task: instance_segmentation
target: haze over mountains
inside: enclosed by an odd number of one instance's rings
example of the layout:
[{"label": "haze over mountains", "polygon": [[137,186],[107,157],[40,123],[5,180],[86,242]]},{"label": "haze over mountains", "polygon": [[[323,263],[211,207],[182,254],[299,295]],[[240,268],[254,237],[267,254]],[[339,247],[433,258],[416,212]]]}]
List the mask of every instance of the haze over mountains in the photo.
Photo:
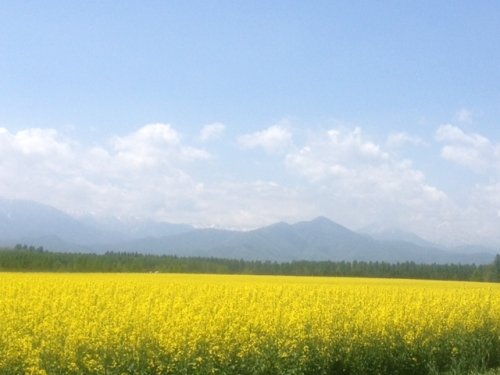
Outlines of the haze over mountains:
[{"label": "haze over mountains", "polygon": [[219,257],[252,260],[290,261],[295,260],[315,260],[350,261],[354,260],[395,262],[412,261],[423,263],[488,263],[493,260],[495,249],[477,246],[443,249],[413,234],[400,231],[375,231],[368,228],[361,233],[352,231],[324,217],[292,224],[282,222],[250,231],[238,231],[215,229],[198,229],[186,224],[174,224],[149,221],[131,221],[125,222],[115,219],[104,220],[99,222],[92,219],[78,220],[50,206],[28,201],[0,199],[0,245],[12,246],[18,243],[43,247],[49,250],[88,252],[122,251],[187,256]]}]

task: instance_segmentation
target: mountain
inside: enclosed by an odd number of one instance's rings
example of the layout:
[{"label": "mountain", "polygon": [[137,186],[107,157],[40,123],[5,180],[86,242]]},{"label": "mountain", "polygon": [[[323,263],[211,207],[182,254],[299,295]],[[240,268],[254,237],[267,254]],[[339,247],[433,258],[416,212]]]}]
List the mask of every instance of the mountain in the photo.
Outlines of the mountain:
[{"label": "mountain", "polygon": [[426,247],[433,247],[438,248],[440,247],[436,244],[426,240],[413,233],[407,232],[399,229],[393,228],[378,228],[375,226],[369,226],[359,230],[359,233],[365,234],[377,240],[386,241],[401,241],[411,243],[419,246]]},{"label": "mountain", "polygon": [[485,246],[479,245],[463,245],[461,246],[457,246],[450,248],[448,248],[449,251],[457,253],[470,254],[484,253],[495,254],[499,251],[496,249]]},{"label": "mountain", "polygon": [[93,251],[100,252],[109,244],[151,236],[161,236],[186,232],[193,229],[192,226],[175,224],[152,222],[122,222],[115,219],[100,223],[91,219],[78,220],[59,210],[50,206],[27,200],[9,200],[0,198],[0,245],[12,246],[18,243],[42,247],[56,251]]},{"label": "mountain", "polygon": [[211,229],[199,229],[176,235],[131,241],[115,245],[114,250],[139,251],[147,249],[151,252],[162,254],[173,254],[183,256],[207,256],[231,258],[238,258],[250,260],[269,260],[278,261],[301,260],[328,260],[353,259],[363,248],[367,251],[374,241],[353,232],[325,218],[318,218],[309,222],[302,222],[295,224],[279,223],[246,232]]},{"label": "mountain", "polygon": [[[482,248],[464,248],[457,251],[446,251],[408,234],[395,236],[370,236],[365,233],[357,233],[324,217],[319,217],[310,221],[304,221],[293,224],[279,223],[249,231],[236,231],[216,229],[196,229],[189,225],[134,220],[130,221],[112,220],[97,221],[91,218],[78,220],[52,207],[29,201],[10,200],[0,199],[0,245],[12,245],[19,243],[60,251],[82,251],[89,252],[120,251],[189,256],[216,257],[251,260],[288,261],[298,260],[367,261],[380,261],[395,262],[414,261],[420,263],[490,263],[493,259],[493,255]],[[476,249],[481,251],[472,253]]]},{"label": "mountain", "polygon": [[12,200],[0,199],[0,241],[2,244],[25,243],[30,243],[37,242],[37,244],[47,243],[56,245],[52,247],[60,249],[62,247],[68,246],[67,250],[71,248],[77,248],[81,249],[82,245],[86,245],[103,239],[104,234],[93,228],[87,226],[68,215],[52,207],[34,202],[23,200]]},{"label": "mountain", "polygon": [[163,222],[158,222],[151,220],[144,220],[134,219],[120,220],[114,217],[108,218],[83,217],[80,221],[99,230],[104,231],[109,234],[114,234],[115,238],[115,242],[119,241],[153,237],[159,237],[188,232],[194,229],[191,225],[183,224],[175,224]]},{"label": "mountain", "polygon": [[413,244],[423,248],[432,248],[437,249],[451,253],[467,254],[471,255],[476,254],[496,254],[496,249],[481,245],[442,246],[426,240],[413,233],[407,232],[399,229],[391,228],[381,228],[374,225],[360,229],[359,233],[365,234],[376,240],[387,242],[403,242]]},{"label": "mountain", "polygon": [[296,260],[369,261],[380,261],[395,262],[414,261],[420,263],[488,263],[493,260],[493,255],[485,253],[475,254],[465,254],[453,253],[432,247],[426,247],[403,241],[376,240],[366,235],[354,232],[324,217],[320,217],[310,221],[305,221],[294,224],[279,223],[246,232],[211,229],[196,229],[185,233],[157,238],[151,238],[114,244],[112,250],[119,251],[135,251],[183,256],[190,256],[232,258],[250,260],[292,261]]}]

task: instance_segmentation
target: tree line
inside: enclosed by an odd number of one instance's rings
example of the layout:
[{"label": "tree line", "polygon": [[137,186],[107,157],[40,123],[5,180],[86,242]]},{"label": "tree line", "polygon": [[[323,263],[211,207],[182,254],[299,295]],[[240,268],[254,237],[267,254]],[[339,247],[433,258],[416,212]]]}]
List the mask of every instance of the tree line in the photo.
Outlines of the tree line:
[{"label": "tree line", "polygon": [[109,252],[102,254],[49,252],[40,247],[18,245],[14,248],[0,248],[0,271],[71,272],[88,272],[191,273],[270,275],[371,277],[423,279],[500,282],[500,254],[497,254],[493,262],[487,265],[463,264],[423,264],[412,262],[397,263],[362,261],[300,261],[282,262],[199,257],[182,257],[170,255],[157,255],[137,253]]}]

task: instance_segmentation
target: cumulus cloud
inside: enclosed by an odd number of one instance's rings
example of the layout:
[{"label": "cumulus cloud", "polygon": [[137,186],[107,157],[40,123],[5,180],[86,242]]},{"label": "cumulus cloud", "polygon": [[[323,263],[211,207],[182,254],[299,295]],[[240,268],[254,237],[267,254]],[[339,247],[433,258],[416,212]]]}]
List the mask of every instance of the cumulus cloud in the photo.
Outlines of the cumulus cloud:
[{"label": "cumulus cloud", "polygon": [[360,165],[375,165],[389,159],[389,154],[382,150],[380,146],[364,138],[363,134],[360,128],[356,128],[351,131],[344,131],[333,129],[323,132],[312,139],[305,145],[296,152],[287,154],[285,162],[288,167],[315,181],[319,181],[325,179],[342,175],[347,175],[354,172]]},{"label": "cumulus cloud", "polygon": [[181,144],[181,137],[169,124],[153,124],[146,126],[127,136],[115,138],[112,143],[117,157],[122,159],[131,166],[142,167],[182,160],[185,161],[191,161],[199,159],[206,159],[210,158],[210,154],[204,150],[184,145]]},{"label": "cumulus cloud", "polygon": [[14,134],[10,133],[6,128],[0,128],[0,147],[5,150],[10,149],[11,151],[25,155],[43,156],[52,155],[66,156],[70,153],[71,147],[70,142],[61,136],[53,129],[44,129],[34,128],[20,131]]},{"label": "cumulus cloud", "polygon": [[[498,231],[500,224],[500,185],[498,181],[500,170],[500,144],[480,134],[463,130],[462,128],[447,123],[438,128],[435,135],[436,140],[441,143],[441,157],[446,160],[478,174],[487,174],[489,183],[477,183],[470,187],[465,198],[456,202],[455,209],[449,211],[447,225],[441,228],[450,232],[450,237],[454,237],[456,242],[468,243],[473,242],[489,242],[489,244],[500,243],[500,235]],[[470,114],[466,111],[458,114],[463,116],[460,122],[468,122]]]},{"label": "cumulus cloud", "polygon": [[455,163],[476,172],[481,172],[491,168],[498,168],[500,161],[500,144],[496,143],[481,135],[474,133],[467,133],[458,127],[448,124],[439,127],[436,133],[436,139],[443,144],[441,151],[441,156],[447,160]]},{"label": "cumulus cloud", "polygon": [[[259,176],[259,170],[226,175],[220,161],[205,150],[190,143],[178,131],[168,124],[150,124],[128,134],[119,135],[96,146],[88,147],[51,129],[29,129],[13,132],[0,127],[0,196],[36,200],[75,214],[93,214],[101,216],[131,217],[190,223],[201,226],[253,228],[283,220],[291,222],[323,215],[354,229],[370,224],[383,222],[388,226],[401,227],[433,240],[488,237],[499,240],[500,186],[492,173],[488,183],[478,184],[470,191],[466,201],[459,201],[428,181],[424,172],[415,167],[412,161],[398,157],[391,146],[419,141],[404,133],[394,133],[381,143],[376,142],[360,128],[309,129],[306,139],[292,141],[292,134],[284,124],[276,125],[259,132],[244,135],[237,140],[243,148],[261,148],[275,154],[266,164],[276,182],[257,178],[248,180],[248,175]],[[451,125],[443,125],[436,131],[436,138],[442,145],[442,157],[466,167],[492,171],[500,165],[498,144],[481,135],[470,133]],[[204,172],[209,168],[215,168],[218,178],[213,179]],[[234,155],[234,163],[249,153],[240,151],[240,155]]]},{"label": "cumulus cloud", "polygon": [[210,154],[204,150],[183,143],[180,134],[167,124],[152,124],[144,127],[128,135],[116,137],[105,146],[93,147],[86,147],[63,137],[55,130],[30,129],[12,133],[5,129],[0,130],[0,173],[3,183],[0,189],[0,194],[7,197],[32,199],[50,204],[74,213],[116,214],[118,216],[155,216],[155,210],[173,210],[180,205],[188,204],[196,194],[196,182],[190,175],[188,170],[191,163],[204,161],[210,158]]},{"label": "cumulus cloud", "polygon": [[490,143],[488,139],[480,135],[474,133],[468,134],[461,129],[457,127],[450,124],[446,124],[439,127],[436,133],[436,137],[439,141],[448,142],[455,142],[465,144],[476,147],[482,147],[487,145]]},{"label": "cumulus cloud", "polygon": [[243,176],[227,181],[204,182],[196,173],[198,165],[206,168],[207,162],[214,163],[209,153],[184,141],[180,133],[168,124],[150,124],[128,134],[117,136],[98,146],[87,147],[75,141],[65,138],[54,129],[29,129],[15,133],[5,129],[0,129],[0,196],[15,199],[30,199],[51,205],[70,213],[78,215],[114,216],[124,218],[130,217],[189,223],[201,226],[252,228],[282,220],[292,220],[303,215],[312,214],[296,189],[287,187],[271,181],[245,181]]},{"label": "cumulus cloud", "polygon": [[392,133],[388,136],[386,141],[386,145],[391,148],[395,148],[404,146],[408,144],[415,146],[424,146],[427,144],[419,137],[413,136],[403,132],[398,132],[396,133]]},{"label": "cumulus cloud", "polygon": [[238,142],[241,147],[245,149],[252,149],[261,147],[266,151],[270,153],[278,153],[283,151],[292,145],[292,134],[285,125],[277,124],[279,125],[274,125],[264,130],[242,135],[238,138]]},{"label": "cumulus cloud", "polygon": [[205,142],[215,140],[221,137],[223,134],[225,130],[225,125],[221,123],[211,123],[213,124],[208,124],[206,125],[201,129],[199,137],[202,142]]},{"label": "cumulus cloud", "polygon": [[[318,214],[314,207],[307,201],[307,197],[301,189],[296,187],[291,187],[272,181],[256,180],[258,181],[224,181],[204,186],[201,193],[200,208],[204,213],[209,213],[209,224],[216,227],[240,229],[253,229],[261,226],[273,224],[280,221],[294,222],[298,219],[311,218]],[[206,216],[205,221],[198,224],[207,225]]]},{"label": "cumulus cloud", "polygon": [[461,202],[448,216],[448,227],[446,228],[449,233],[449,237],[454,239],[454,243],[463,244],[478,243],[497,247],[500,243],[500,233],[498,229],[500,226],[500,182],[493,182],[488,184],[476,184],[468,193],[467,199]]},{"label": "cumulus cloud", "polygon": [[411,161],[397,159],[381,146],[368,138],[359,127],[352,130],[332,129],[317,135],[296,152],[290,153],[286,156],[285,163],[289,170],[303,177],[311,184],[311,188],[322,209],[334,213],[331,215],[340,221],[357,227],[375,222],[385,222],[390,225],[422,229],[423,221],[431,222],[424,216],[440,218],[439,211],[449,204],[449,199],[443,191],[427,182],[423,172],[413,167]]}]

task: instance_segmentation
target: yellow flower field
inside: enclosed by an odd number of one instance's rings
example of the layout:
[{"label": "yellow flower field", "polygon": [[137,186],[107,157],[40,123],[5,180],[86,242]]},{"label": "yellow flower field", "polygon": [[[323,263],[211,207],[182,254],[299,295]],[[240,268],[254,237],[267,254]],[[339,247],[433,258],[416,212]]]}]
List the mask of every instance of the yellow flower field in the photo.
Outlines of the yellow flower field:
[{"label": "yellow flower field", "polygon": [[462,371],[500,366],[500,284],[371,279],[145,274],[72,274],[0,273],[0,374],[344,374],[422,374],[453,370]]}]

